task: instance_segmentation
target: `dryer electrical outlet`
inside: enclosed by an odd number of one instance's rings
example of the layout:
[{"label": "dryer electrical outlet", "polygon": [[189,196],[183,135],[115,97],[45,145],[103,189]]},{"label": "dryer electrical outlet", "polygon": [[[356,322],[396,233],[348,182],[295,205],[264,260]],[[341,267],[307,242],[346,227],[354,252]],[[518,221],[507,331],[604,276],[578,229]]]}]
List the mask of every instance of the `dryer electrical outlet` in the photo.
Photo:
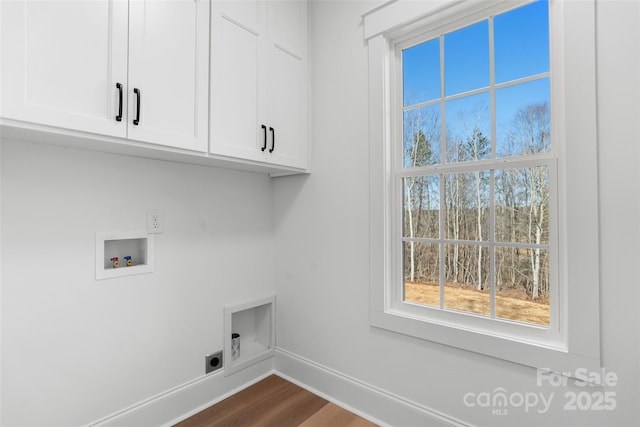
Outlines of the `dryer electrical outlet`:
[{"label": "dryer electrical outlet", "polygon": [[223,352],[222,350],[215,353],[209,354],[205,356],[205,373],[207,374],[211,372],[215,371],[223,367]]}]

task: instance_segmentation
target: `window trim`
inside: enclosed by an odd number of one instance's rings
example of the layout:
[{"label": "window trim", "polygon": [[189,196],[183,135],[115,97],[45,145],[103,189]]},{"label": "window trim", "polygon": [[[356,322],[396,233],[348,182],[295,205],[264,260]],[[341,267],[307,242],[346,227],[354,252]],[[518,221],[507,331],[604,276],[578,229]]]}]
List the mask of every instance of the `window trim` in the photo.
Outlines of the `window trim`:
[{"label": "window trim", "polygon": [[551,41],[550,52],[553,66],[551,83],[554,136],[567,142],[557,147],[558,162],[558,279],[565,285],[560,287],[558,302],[564,306],[564,312],[558,323],[562,332],[559,338],[537,340],[484,327],[481,321],[470,327],[435,319],[425,319],[415,314],[395,309],[391,295],[393,254],[387,249],[394,245],[391,219],[395,208],[390,201],[395,178],[392,173],[392,120],[395,44],[426,28],[433,30],[449,27],[460,19],[483,19],[492,14],[505,11],[530,2],[508,0],[419,2],[400,0],[384,5],[364,15],[364,29],[369,51],[370,210],[370,322],[372,326],[538,368],[550,369],[559,372],[575,372],[576,368],[600,369],[599,304],[598,203],[595,56],[595,5],[593,0],[578,2],[549,1]]}]

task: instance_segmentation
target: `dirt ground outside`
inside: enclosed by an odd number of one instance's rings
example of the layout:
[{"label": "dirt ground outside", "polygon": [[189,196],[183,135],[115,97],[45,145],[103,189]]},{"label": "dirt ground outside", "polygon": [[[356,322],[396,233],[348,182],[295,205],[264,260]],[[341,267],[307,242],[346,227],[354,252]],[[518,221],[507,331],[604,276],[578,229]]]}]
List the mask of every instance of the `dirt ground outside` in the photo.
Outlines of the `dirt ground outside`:
[{"label": "dirt ground outside", "polygon": [[[496,317],[542,326],[549,326],[549,305],[547,301],[534,301],[523,298],[496,294]],[[446,284],[444,290],[444,308],[485,315],[490,315],[490,294],[486,291],[479,291],[458,286],[454,284]],[[438,307],[440,302],[440,290],[438,284],[427,283],[405,282],[405,300],[411,302]]]}]

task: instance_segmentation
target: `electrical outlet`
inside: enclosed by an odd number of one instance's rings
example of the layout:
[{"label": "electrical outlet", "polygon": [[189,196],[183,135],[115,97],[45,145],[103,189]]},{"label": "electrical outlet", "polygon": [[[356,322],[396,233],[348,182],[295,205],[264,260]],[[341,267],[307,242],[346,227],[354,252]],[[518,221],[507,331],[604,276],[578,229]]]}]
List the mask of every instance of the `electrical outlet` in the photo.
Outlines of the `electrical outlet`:
[{"label": "electrical outlet", "polygon": [[158,209],[148,209],[147,212],[147,233],[152,234],[162,233],[164,230],[164,220],[163,211]]},{"label": "electrical outlet", "polygon": [[223,367],[223,352],[222,350],[215,353],[209,354],[205,356],[205,373],[207,374],[211,372],[215,371]]}]

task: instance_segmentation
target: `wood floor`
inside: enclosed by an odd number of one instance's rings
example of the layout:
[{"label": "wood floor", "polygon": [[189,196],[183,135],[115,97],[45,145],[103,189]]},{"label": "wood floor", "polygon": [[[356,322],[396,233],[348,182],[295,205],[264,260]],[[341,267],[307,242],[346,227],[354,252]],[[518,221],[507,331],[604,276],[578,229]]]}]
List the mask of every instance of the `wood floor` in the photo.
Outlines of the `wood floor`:
[{"label": "wood floor", "polygon": [[236,394],[179,423],[175,427],[237,427],[252,426],[269,427],[273,426],[286,427],[372,427],[376,425],[310,392],[275,375],[272,375]]}]

